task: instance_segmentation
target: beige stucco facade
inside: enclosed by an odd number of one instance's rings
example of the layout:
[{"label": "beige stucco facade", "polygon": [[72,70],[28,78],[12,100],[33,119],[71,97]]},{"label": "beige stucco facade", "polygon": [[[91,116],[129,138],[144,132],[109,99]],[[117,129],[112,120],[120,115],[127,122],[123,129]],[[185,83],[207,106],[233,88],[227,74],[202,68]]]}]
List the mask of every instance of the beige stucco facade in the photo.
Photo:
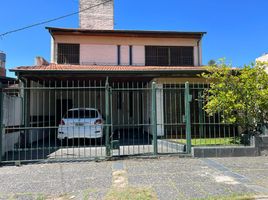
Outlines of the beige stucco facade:
[{"label": "beige stucco facade", "polygon": [[57,63],[57,43],[73,43],[80,44],[80,64],[110,65],[117,65],[118,52],[117,47],[119,45],[121,46],[120,53],[120,58],[121,60],[120,65],[129,65],[129,49],[132,45],[132,65],[145,65],[145,45],[156,46],[192,46],[194,49],[194,66],[198,66],[202,65],[202,52],[201,43],[199,39],[189,38],[162,38],[139,37],[99,36],[91,36],[83,35],[85,36],[63,35],[54,35],[51,46],[51,63]]},{"label": "beige stucco facade", "polygon": [[80,44],[80,64],[86,64],[101,65],[105,64],[108,65],[112,65],[116,63],[117,61],[117,46],[109,44],[100,45],[96,44]]}]

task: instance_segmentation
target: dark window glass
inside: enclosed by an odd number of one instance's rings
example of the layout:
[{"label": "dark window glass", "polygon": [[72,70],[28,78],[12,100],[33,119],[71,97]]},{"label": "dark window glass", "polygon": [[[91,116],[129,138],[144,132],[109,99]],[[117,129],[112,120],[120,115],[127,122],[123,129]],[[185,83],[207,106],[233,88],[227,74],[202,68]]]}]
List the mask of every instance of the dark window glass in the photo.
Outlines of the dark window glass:
[{"label": "dark window glass", "polygon": [[80,64],[80,45],[78,44],[58,44],[58,49],[57,60],[58,64]]},{"label": "dark window glass", "polygon": [[173,46],[175,47],[163,46],[146,46],[145,49],[145,62],[147,66],[151,66],[149,65],[156,66],[193,66],[193,47],[181,47]]},{"label": "dark window glass", "polygon": [[119,44],[117,47],[117,61],[118,65],[121,65],[121,47]]},{"label": "dark window glass", "polygon": [[80,109],[82,110],[72,110],[67,112],[67,116],[64,118],[77,118],[75,119],[80,118],[97,118],[98,116],[98,115],[97,111],[93,110],[84,110]]},{"label": "dark window glass", "polygon": [[193,65],[193,47],[184,47],[182,48],[181,49],[180,55],[181,59],[181,65]]},{"label": "dark window glass", "polygon": [[176,47],[171,47],[170,50],[170,65],[173,66],[179,66],[180,64],[180,59],[179,55],[180,53],[180,49]]},{"label": "dark window glass", "polygon": [[132,46],[129,46],[129,65],[132,65],[133,64],[133,60],[132,56],[133,48]]},{"label": "dark window glass", "polygon": [[158,65],[157,62],[158,64],[157,59],[157,48],[151,46],[147,46],[145,47],[146,59],[146,63],[147,67],[149,65],[156,66]]},{"label": "dark window glass", "polygon": [[161,66],[165,66],[169,65],[169,49],[165,47],[159,47],[157,50],[157,65]]}]

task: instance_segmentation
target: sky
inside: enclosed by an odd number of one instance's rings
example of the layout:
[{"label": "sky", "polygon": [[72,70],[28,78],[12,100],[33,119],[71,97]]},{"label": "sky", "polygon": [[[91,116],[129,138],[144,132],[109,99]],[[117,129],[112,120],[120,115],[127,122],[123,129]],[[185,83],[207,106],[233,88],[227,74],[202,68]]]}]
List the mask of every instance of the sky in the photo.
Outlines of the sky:
[{"label": "sky", "polygon": [[[161,30],[184,31],[202,31],[207,32],[203,39],[203,64],[206,65],[210,59],[216,60],[220,58],[224,58],[235,67],[239,67],[245,64],[249,64],[264,53],[268,51],[268,0],[167,0],[163,1],[157,0],[115,0],[115,29],[138,30]],[[10,34],[0,38],[0,51],[4,51],[7,55],[7,69],[13,68],[17,66],[34,65],[34,57],[41,56],[50,61],[50,35],[45,28],[46,26],[55,27],[61,27],[78,28],[78,14],[70,17],[15,33]],[[1,0],[0,5],[0,34],[12,30],[78,11],[79,0]],[[7,72],[8,76],[14,77],[13,73]]]}]

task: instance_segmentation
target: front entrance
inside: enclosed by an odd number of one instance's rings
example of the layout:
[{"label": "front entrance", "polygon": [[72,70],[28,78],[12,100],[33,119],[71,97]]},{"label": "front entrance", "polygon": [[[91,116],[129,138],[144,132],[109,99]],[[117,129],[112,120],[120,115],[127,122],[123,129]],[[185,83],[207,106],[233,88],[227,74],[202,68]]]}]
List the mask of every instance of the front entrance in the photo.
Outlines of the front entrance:
[{"label": "front entrance", "polygon": [[[149,89],[151,85],[147,82],[138,82],[134,83],[121,83],[110,87],[111,103],[111,143],[112,155],[116,156],[129,155],[152,154],[152,136],[150,130],[150,122],[151,114],[150,110],[151,94]],[[115,142],[118,145],[114,145]]]}]

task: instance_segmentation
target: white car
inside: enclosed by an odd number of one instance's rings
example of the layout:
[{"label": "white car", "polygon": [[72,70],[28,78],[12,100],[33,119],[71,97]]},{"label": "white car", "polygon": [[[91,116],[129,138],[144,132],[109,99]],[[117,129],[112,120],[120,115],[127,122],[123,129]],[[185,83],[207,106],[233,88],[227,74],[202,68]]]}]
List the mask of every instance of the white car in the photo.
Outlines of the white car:
[{"label": "white car", "polygon": [[103,136],[103,120],[102,116],[98,110],[97,109],[89,108],[75,108],[67,111],[67,113],[63,117],[59,125],[58,131],[58,135],[57,137],[59,140],[77,138],[102,138]]}]

